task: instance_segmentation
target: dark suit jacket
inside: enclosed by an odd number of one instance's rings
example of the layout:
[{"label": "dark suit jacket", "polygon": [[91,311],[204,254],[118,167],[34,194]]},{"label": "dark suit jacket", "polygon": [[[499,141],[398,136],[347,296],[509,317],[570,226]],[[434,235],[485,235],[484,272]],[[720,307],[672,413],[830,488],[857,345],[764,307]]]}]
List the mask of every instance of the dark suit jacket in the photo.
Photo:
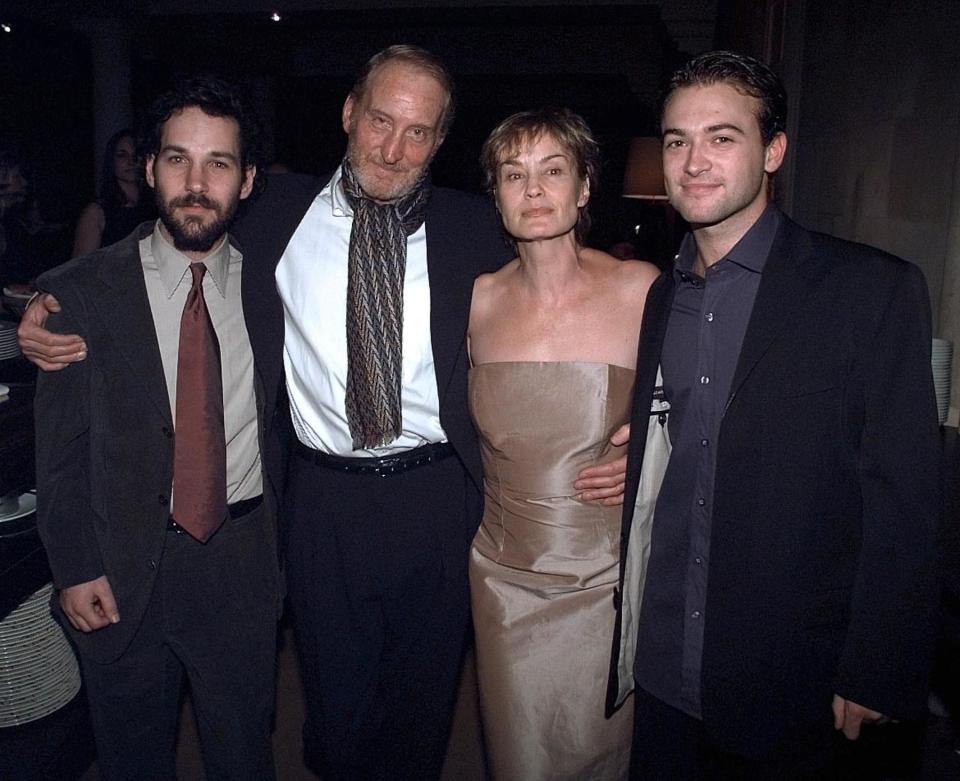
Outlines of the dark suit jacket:
[{"label": "dark suit jacket", "polygon": [[[138,626],[152,591],[167,529],[173,470],[173,422],[156,334],[143,277],[138,241],[153,229],[153,223],[145,223],[125,240],[63,265],[41,277],[37,286],[56,295],[63,309],[47,321],[54,331],[82,334],[89,348],[88,358],[55,373],[39,372],[35,405],[37,449],[38,525],[57,587],[70,586],[107,575],[121,614],[121,621],[87,635],[68,628],[81,650],[100,661],[114,660],[125,650]],[[261,536],[263,545],[276,547],[273,523]]]},{"label": "dark suit jacket", "polygon": [[[467,409],[467,372],[466,333],[473,282],[479,273],[497,268],[511,256],[490,201],[444,188],[434,188],[426,213],[427,255],[431,308],[431,335],[440,405],[441,425],[477,486],[481,485],[479,450]],[[244,252],[244,309],[259,374],[265,393],[267,416],[265,451],[267,470],[278,487],[282,487],[290,428],[289,413],[286,405],[283,360],[284,321],[282,303],[277,292],[274,274],[278,263],[292,235],[326,181],[312,177],[286,174],[270,178],[256,202],[250,203],[233,230]]]},{"label": "dark suit jacket", "polygon": [[[925,282],[917,267],[874,249],[809,232],[784,218],[763,274],[719,434],[705,617],[702,674],[702,716],[707,731],[722,748],[749,756],[768,753],[817,724],[830,724],[833,693],[898,719],[916,716],[923,710],[932,644],[934,535],[941,507],[938,427],[930,364],[930,314]],[[673,293],[673,277],[665,276],[652,288],[641,345],[625,507],[632,509],[649,416],[650,398]],[[623,513],[623,554],[625,562],[633,512]],[[657,530],[654,522],[651,556],[656,556]]]}]

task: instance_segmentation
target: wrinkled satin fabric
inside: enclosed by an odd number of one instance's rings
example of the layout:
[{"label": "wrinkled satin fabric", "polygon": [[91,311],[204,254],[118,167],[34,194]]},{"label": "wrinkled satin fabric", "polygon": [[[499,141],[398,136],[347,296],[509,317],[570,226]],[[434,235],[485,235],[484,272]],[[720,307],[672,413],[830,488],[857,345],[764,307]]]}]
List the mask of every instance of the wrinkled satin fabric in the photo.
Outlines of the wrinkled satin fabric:
[{"label": "wrinkled satin fabric", "polygon": [[611,448],[608,438],[628,419],[635,372],[621,367],[585,362],[481,364],[470,370],[470,409],[482,443],[486,511],[471,550],[470,579],[483,729],[490,770],[495,781],[619,779],[627,776],[632,725],[631,702],[607,720],[603,716],[614,619],[613,590],[617,582],[621,508],[577,501],[573,484],[580,469],[623,455],[624,448]]}]

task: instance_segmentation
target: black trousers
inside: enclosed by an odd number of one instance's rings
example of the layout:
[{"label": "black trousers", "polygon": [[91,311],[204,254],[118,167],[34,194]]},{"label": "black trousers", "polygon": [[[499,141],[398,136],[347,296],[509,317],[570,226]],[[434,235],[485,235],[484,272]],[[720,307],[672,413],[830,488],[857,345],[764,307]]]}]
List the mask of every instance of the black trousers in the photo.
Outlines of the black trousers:
[{"label": "black trousers", "polygon": [[858,774],[849,775],[850,768],[843,755],[843,739],[832,732],[832,723],[824,725],[824,729],[783,754],[764,758],[750,758],[723,751],[713,744],[702,722],[672,707],[638,687],[635,693],[634,739],[631,760],[631,778],[655,781],[707,781],[713,779],[727,781],[802,781],[819,781],[827,779],[855,779],[865,777]]},{"label": "black trousers", "polygon": [[264,536],[275,533],[261,506],[242,518],[229,520],[205,546],[185,534],[167,533],[152,597],[132,644],[117,660],[104,664],[80,656],[96,739],[100,777],[106,781],[175,779],[175,746],[183,673],[187,675],[208,780],[239,779],[261,781],[275,778],[270,735],[274,704],[278,569],[273,545],[264,545]]},{"label": "black trousers", "polygon": [[436,779],[441,772],[451,722],[468,623],[467,554],[479,514],[479,496],[456,457],[386,477],[344,473],[317,466],[295,454],[291,460],[285,497],[286,551],[288,586],[307,707],[304,741],[307,763],[325,779]]}]

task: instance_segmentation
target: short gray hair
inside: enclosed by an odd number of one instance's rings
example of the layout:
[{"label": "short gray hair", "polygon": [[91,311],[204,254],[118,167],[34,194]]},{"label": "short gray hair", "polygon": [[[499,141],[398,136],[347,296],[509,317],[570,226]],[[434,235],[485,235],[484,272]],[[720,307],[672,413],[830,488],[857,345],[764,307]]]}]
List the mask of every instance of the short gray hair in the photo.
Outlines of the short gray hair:
[{"label": "short gray hair", "polygon": [[455,112],[455,86],[452,76],[440,58],[423,48],[408,44],[397,44],[382,50],[369,59],[360,72],[350,91],[350,95],[357,101],[363,97],[371,77],[384,66],[392,62],[401,62],[424,72],[438,82],[446,95],[446,102],[439,122],[438,135],[441,140],[445,137],[453,121]]}]

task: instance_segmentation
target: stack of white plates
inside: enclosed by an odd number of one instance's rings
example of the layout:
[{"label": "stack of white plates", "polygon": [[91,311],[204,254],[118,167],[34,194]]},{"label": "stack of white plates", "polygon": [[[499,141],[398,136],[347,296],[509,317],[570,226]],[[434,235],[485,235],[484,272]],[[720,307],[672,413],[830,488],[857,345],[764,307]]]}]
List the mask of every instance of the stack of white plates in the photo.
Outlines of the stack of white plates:
[{"label": "stack of white plates", "polygon": [[17,324],[12,322],[0,320],[0,360],[18,357],[21,353],[17,340]]},{"label": "stack of white plates", "polygon": [[[0,537],[17,534],[23,531],[36,529],[36,497],[35,493],[29,492],[19,495],[13,493],[0,498]],[[10,390],[5,385],[0,385],[0,398]]]},{"label": "stack of white plates", "polygon": [[945,423],[949,412],[951,388],[952,360],[953,348],[952,342],[934,337],[932,344],[932,351],[931,362],[940,423],[941,425]]},{"label": "stack of white plates", "polygon": [[21,725],[44,717],[64,706],[75,697],[80,687],[80,677],[76,659],[61,629],[51,616],[49,603],[53,585],[47,584],[22,602],[13,612],[0,622],[0,727]]}]

